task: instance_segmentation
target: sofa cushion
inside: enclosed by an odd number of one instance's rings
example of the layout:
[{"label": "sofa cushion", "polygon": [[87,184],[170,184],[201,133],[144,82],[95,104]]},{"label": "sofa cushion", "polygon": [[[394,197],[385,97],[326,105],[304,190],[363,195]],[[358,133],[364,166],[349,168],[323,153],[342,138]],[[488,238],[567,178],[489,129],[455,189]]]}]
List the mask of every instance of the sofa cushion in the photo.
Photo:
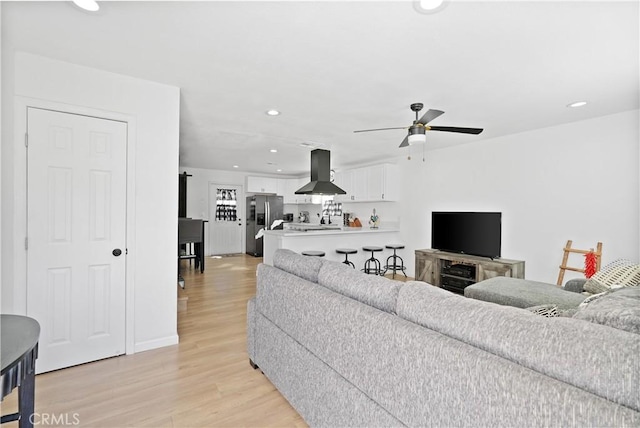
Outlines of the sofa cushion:
[{"label": "sofa cushion", "polygon": [[573,317],[579,319],[605,325],[640,335],[640,287],[625,287],[620,289],[612,290],[601,297],[592,301],[583,307],[580,307],[577,312]]},{"label": "sofa cushion", "polygon": [[318,257],[304,256],[287,249],[279,249],[275,251],[273,258],[273,266],[312,282],[317,283],[318,281],[318,273],[323,263],[323,259]]},{"label": "sofa cushion", "polygon": [[584,285],[584,290],[590,293],[596,294],[608,291],[613,285],[628,286],[640,286],[640,265],[636,264],[624,259],[620,259],[608,264],[586,281]]},{"label": "sofa cushion", "polygon": [[[467,343],[561,381],[569,383],[633,409],[640,410],[640,391],[636,388],[640,381],[640,371],[624,369],[637,365],[640,352],[640,336],[626,332],[572,318],[560,317],[549,318],[538,316],[526,310],[462,297],[423,283],[414,282],[407,284],[400,289],[397,305],[398,316]],[[591,370],[576,369],[581,362],[590,368],[597,368],[597,375]]]},{"label": "sofa cushion", "polygon": [[585,299],[585,296],[578,293],[567,291],[555,285],[534,281],[507,277],[495,277],[474,284],[465,288],[464,295],[474,299],[487,301],[500,304],[522,308],[548,304],[553,304],[557,305],[559,309],[566,309],[576,307]]},{"label": "sofa cushion", "polygon": [[321,267],[318,276],[318,283],[323,286],[331,290],[386,312],[395,314],[396,308],[396,303],[399,290],[402,283],[379,276],[366,274],[355,270],[349,266],[343,263],[330,261],[325,261]]}]

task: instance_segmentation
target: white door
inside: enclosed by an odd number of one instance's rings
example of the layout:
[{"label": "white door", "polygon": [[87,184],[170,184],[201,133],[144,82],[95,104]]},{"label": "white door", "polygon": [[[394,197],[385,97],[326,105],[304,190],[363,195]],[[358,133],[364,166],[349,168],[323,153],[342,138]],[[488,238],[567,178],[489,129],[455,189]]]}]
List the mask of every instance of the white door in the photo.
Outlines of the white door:
[{"label": "white door", "polygon": [[209,212],[209,242],[210,254],[215,255],[242,253],[242,246],[243,218],[242,214],[244,207],[243,198],[241,192],[241,186],[225,185],[221,185],[210,183],[209,188],[209,199],[210,203]]},{"label": "white door", "polygon": [[27,315],[38,320],[41,326],[37,372],[44,372],[122,354],[125,350],[125,255],[127,123],[35,108],[29,108],[27,113],[28,145],[27,154],[28,202],[27,281]]}]

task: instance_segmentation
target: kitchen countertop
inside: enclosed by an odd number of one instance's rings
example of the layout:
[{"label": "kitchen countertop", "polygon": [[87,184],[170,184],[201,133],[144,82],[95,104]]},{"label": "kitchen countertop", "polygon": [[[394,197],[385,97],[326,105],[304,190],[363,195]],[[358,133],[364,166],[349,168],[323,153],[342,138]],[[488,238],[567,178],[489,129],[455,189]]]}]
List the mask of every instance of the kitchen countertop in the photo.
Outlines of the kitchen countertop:
[{"label": "kitchen countertop", "polygon": [[[339,224],[323,225],[316,223],[303,223],[301,227],[311,227],[315,230],[302,231],[289,229],[279,230],[269,230],[264,232],[264,240],[263,263],[273,266],[273,256],[278,249],[287,249],[299,253],[309,250],[322,251],[326,253],[325,259],[343,262],[344,255],[335,253],[337,248],[350,248],[359,249],[356,254],[349,255],[349,260],[359,267],[364,265],[365,261],[370,257],[370,253],[360,250],[365,246],[383,246],[392,242],[401,242],[400,232],[397,224],[383,224],[377,229],[371,229],[368,225],[363,227],[346,227]],[[385,251],[384,256],[388,256],[388,251]],[[315,229],[320,227],[324,229]]]},{"label": "kitchen countertop", "polygon": [[322,235],[320,236],[333,235],[357,234],[370,233],[400,232],[398,228],[389,228],[391,227],[373,229],[366,227],[344,227],[344,226],[337,228],[335,226],[327,225],[308,224],[304,223],[313,229],[307,231],[290,229],[278,230],[265,230],[265,235],[289,237],[298,236],[307,236]]}]

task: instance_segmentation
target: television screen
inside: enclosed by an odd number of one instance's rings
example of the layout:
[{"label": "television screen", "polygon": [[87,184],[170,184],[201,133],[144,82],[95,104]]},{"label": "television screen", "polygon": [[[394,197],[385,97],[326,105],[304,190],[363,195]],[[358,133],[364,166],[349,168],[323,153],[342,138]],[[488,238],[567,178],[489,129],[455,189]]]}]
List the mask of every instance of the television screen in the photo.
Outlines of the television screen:
[{"label": "television screen", "polygon": [[501,213],[497,212],[432,212],[432,248],[444,251],[468,254],[494,258],[501,257]]}]

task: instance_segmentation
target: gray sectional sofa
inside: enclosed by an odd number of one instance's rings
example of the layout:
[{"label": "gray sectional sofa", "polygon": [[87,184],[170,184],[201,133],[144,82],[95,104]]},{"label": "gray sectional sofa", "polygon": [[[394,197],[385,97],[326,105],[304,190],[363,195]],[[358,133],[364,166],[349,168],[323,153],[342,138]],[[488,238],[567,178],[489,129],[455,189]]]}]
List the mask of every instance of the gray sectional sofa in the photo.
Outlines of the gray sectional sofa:
[{"label": "gray sectional sofa", "polygon": [[640,335],[573,318],[545,318],[522,309],[466,298],[421,282],[402,283],[360,273],[345,265],[313,257],[304,257],[287,250],[278,250],[274,256],[274,266],[260,265],[257,272],[257,294],[248,303],[248,352],[252,365],[259,368],[311,426],[424,426],[443,427],[466,426],[480,427],[587,426],[640,426]]},{"label": "gray sectional sofa", "polygon": [[521,308],[526,308],[539,305],[554,304],[559,308],[565,310],[577,308],[587,296],[581,294],[582,286],[575,287],[576,281],[572,280],[563,287],[552,284],[516,278],[498,276],[471,285],[465,288],[464,293],[465,297]]}]

